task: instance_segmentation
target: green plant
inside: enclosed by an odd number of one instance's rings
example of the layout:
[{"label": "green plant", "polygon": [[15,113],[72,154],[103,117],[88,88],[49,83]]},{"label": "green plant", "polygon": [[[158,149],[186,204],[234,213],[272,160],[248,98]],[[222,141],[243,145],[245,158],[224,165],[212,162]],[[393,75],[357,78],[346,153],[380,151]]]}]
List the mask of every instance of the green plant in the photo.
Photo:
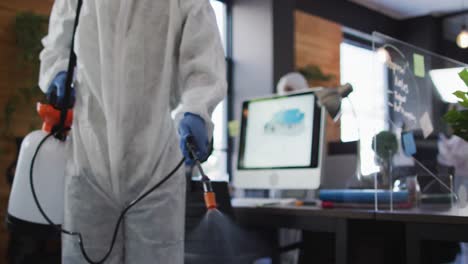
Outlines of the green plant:
[{"label": "green plant", "polygon": [[398,150],[398,143],[397,138],[394,133],[387,131],[382,131],[373,138],[373,149],[379,158],[386,161],[390,159],[395,155]]},{"label": "green plant", "polygon": [[335,79],[335,76],[330,74],[324,74],[320,68],[318,66],[314,65],[308,65],[304,67],[299,69],[298,68],[298,72],[302,74],[309,82],[312,81],[330,81]]},{"label": "green plant", "polygon": [[[46,35],[48,18],[45,16],[39,15],[29,12],[22,12],[17,14],[15,20],[14,29],[16,41],[16,45],[18,49],[17,60],[17,67],[21,77],[15,84],[15,92],[7,100],[4,106],[3,113],[3,126],[2,131],[4,135],[9,135],[14,115],[21,108],[28,110],[27,114],[33,115],[34,107],[34,103],[43,99],[43,95],[38,86],[39,66],[40,68],[39,54],[42,49],[41,39]],[[32,119],[30,127],[37,126],[38,120]]]},{"label": "green plant", "polygon": [[[451,110],[444,116],[444,120],[452,127],[454,134],[462,138],[468,142],[468,92],[458,91],[453,94],[459,99],[459,105],[466,109],[458,110],[454,110],[456,109]],[[464,81],[468,87],[468,72],[465,68],[463,71],[459,73],[460,78]]]},{"label": "green plant", "polygon": [[24,62],[38,62],[38,55],[42,49],[41,40],[44,36],[46,32],[48,19],[46,16],[39,15],[29,12],[22,12],[17,14],[15,21],[16,44],[22,52],[21,56]]},{"label": "green plant", "polygon": [[378,158],[377,160],[380,165],[379,185],[383,188],[387,188],[392,185],[391,178],[391,165],[393,157],[398,151],[398,142],[397,138],[395,134],[389,131],[383,131],[373,137],[373,142],[372,147]]}]

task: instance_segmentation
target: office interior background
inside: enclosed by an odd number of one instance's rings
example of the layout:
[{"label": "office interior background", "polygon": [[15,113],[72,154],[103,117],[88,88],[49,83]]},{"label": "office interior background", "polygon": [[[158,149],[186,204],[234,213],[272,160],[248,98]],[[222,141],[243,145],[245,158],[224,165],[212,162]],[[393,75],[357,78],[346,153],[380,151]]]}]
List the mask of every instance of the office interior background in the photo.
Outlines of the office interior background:
[{"label": "office interior background", "polygon": [[[360,174],[371,175],[379,171],[372,145],[373,132],[387,129],[386,123],[388,100],[384,95],[388,92],[385,67],[375,67],[376,54],[373,39],[373,32],[378,32],[432,53],[464,63],[468,61],[468,49],[461,48],[456,44],[457,37],[468,21],[468,0],[415,0],[411,1],[395,0],[210,0],[215,12],[220,35],[224,45],[227,68],[228,95],[213,113],[214,131],[213,154],[203,165],[206,173],[215,181],[232,182],[237,168],[243,102],[248,99],[269,96],[275,93],[277,84],[285,74],[303,69],[312,65],[326,78],[309,81],[309,87],[335,87],[345,83],[351,83],[355,89],[348,99],[342,101],[342,115],[337,123],[327,116],[325,141],[327,146],[359,156]],[[0,3],[0,176],[0,218],[5,220],[10,191],[21,140],[31,131],[40,127],[41,122],[35,112],[35,101],[44,99],[37,85],[38,53],[42,46],[36,41],[46,34],[47,22],[54,0],[5,0]],[[3,224],[0,230],[0,263],[5,263],[10,250],[14,246],[8,231]],[[243,192],[231,187],[232,195],[250,195],[254,197],[269,197],[268,190],[255,190]],[[455,244],[454,255],[461,249]],[[436,245],[428,250],[438,250]]]}]

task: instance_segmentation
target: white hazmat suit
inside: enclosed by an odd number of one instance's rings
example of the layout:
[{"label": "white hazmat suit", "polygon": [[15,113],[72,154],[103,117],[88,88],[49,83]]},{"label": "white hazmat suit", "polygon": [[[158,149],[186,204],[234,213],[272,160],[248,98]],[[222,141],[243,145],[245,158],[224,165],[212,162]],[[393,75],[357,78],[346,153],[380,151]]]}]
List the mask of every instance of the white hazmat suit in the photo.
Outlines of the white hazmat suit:
[{"label": "white hazmat suit", "polygon": [[[109,246],[116,221],[124,207],[167,175],[182,158],[178,145],[176,128],[170,112],[180,104],[180,110],[175,123],[187,112],[197,114],[204,119],[210,135],[213,127],[210,118],[212,111],[226,94],[224,53],[215,20],[214,13],[208,0],[84,0],[75,42],[75,49],[78,59],[77,63],[75,116],[71,138],[73,145],[67,170],[66,190],[65,229],[83,233],[86,250],[94,260],[102,258]],[[184,176],[181,171],[126,214],[115,248],[108,263],[183,263],[184,218],[185,198]],[[41,54],[40,88],[45,92],[54,78],[59,72],[67,70],[77,0],[56,0],[52,11],[48,36],[43,40],[44,48]],[[63,236],[63,264],[84,263],[76,238]]]}]

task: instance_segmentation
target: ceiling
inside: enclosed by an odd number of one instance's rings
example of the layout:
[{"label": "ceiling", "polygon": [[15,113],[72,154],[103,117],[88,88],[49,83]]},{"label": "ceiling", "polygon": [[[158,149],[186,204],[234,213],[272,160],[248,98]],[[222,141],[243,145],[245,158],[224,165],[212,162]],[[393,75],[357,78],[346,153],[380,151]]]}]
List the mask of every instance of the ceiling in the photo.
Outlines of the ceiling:
[{"label": "ceiling", "polygon": [[455,40],[457,36],[462,28],[463,25],[468,25],[468,16],[466,15],[459,15],[452,17],[448,18],[443,21],[443,35],[445,39],[450,40]]},{"label": "ceiling", "polygon": [[443,14],[456,12],[468,8],[468,0],[348,0],[391,17],[397,19],[404,19],[432,14],[433,15]]}]

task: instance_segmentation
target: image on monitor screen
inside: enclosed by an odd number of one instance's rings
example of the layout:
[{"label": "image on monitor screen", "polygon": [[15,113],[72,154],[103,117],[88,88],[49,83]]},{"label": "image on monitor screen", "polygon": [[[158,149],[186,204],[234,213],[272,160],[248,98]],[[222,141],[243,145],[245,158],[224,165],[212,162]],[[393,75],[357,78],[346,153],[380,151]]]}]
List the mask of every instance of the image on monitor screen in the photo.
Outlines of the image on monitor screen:
[{"label": "image on monitor screen", "polygon": [[281,97],[275,97],[266,99],[252,100],[244,103],[241,137],[240,152],[238,165],[239,169],[260,169],[283,168],[307,168],[317,166],[317,154],[314,150],[313,145],[318,145],[320,128],[315,121],[320,120],[320,110],[317,105],[314,93],[304,93]]}]

